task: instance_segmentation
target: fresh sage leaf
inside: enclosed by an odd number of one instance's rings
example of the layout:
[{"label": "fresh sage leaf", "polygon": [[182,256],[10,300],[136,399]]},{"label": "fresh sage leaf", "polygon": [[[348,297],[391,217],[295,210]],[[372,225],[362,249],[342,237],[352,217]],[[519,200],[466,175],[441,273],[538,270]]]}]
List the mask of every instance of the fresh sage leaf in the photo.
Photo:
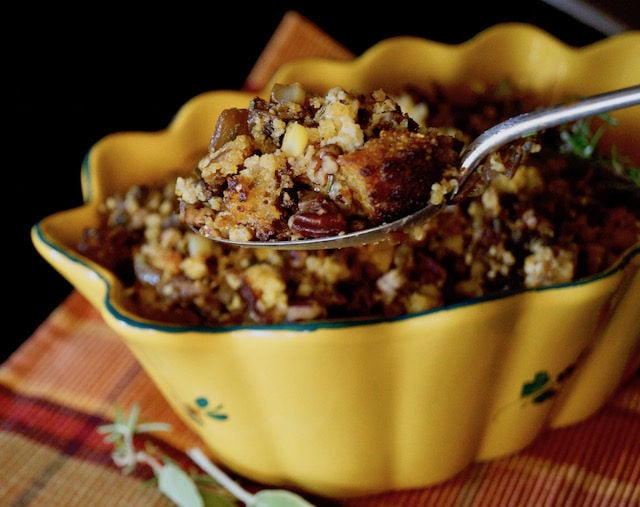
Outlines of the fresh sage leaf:
[{"label": "fresh sage leaf", "polygon": [[262,490],[254,495],[248,507],[313,507],[313,505],[300,496],[292,492],[286,490],[268,489],[266,490]]},{"label": "fresh sage leaf", "polygon": [[154,431],[169,431],[171,426],[165,423],[147,422],[142,423],[138,420],[140,409],[136,403],[128,415],[116,406],[115,422],[98,427],[98,432],[104,435],[105,442],[113,443],[112,458],[124,473],[129,473],[135,469],[138,464],[144,464],[152,468],[157,480],[159,490],[179,507],[237,507],[239,502],[248,507],[313,507],[313,505],[297,494],[284,490],[263,490],[254,495],[243,488],[217,466],[209,460],[203,451],[197,448],[187,449],[187,454],[207,475],[189,474],[168,458],[158,456],[153,446],[147,446],[144,451],[137,449],[134,442],[134,435]]},{"label": "fresh sage leaf", "polygon": [[163,494],[173,501],[180,507],[204,507],[204,502],[196,486],[191,478],[180,468],[172,463],[167,463],[159,469],[156,473],[159,488]]},{"label": "fresh sage leaf", "polygon": [[205,491],[200,491],[201,493],[204,504],[205,507],[238,507],[239,504],[232,499],[226,497],[219,492]]}]

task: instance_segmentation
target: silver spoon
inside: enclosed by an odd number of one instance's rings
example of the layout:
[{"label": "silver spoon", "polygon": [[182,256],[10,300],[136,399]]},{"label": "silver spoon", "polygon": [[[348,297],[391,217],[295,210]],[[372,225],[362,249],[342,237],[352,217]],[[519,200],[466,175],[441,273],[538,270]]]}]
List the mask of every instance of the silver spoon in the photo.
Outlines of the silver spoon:
[{"label": "silver spoon", "polygon": [[[447,196],[448,203],[458,194],[469,178],[486,156],[510,142],[533,133],[591,116],[640,104],[640,85],[637,85],[584,98],[572,102],[541,109],[515,116],[488,129],[467,146],[461,154],[459,183],[456,192]],[[435,205],[430,204],[414,213],[397,220],[367,229],[331,236],[298,240],[272,241],[235,241],[223,238],[210,238],[216,241],[235,246],[250,248],[266,248],[284,250],[311,250],[343,248],[378,242],[387,238],[389,234],[426,221],[440,211],[447,203]]]}]

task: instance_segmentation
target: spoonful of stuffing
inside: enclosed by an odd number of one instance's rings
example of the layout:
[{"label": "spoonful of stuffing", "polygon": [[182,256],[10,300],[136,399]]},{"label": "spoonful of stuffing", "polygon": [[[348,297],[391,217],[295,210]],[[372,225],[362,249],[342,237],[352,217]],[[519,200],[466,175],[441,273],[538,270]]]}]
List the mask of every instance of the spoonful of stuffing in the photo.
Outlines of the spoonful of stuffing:
[{"label": "spoonful of stuffing", "polygon": [[273,86],[269,100],[258,97],[251,100],[246,109],[227,109],[220,114],[207,152],[191,175],[176,178],[176,191],[182,219],[196,232],[212,240],[241,247],[289,250],[335,249],[378,242],[428,220],[448,205],[479,193],[494,173],[511,174],[530,154],[540,149],[538,135],[548,129],[615,110],[640,104],[640,86],[633,86],[518,114],[498,122],[473,139],[463,130],[450,126],[429,126],[419,118],[430,115],[409,95],[393,94],[380,89],[367,94],[357,94],[336,86],[323,95],[309,93],[298,83]]}]

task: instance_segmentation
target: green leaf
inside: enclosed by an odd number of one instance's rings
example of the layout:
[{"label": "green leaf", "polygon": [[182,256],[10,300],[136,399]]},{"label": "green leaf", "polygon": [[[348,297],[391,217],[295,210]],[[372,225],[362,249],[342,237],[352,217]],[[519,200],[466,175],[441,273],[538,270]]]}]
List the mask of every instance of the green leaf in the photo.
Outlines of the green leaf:
[{"label": "green leaf", "polygon": [[167,463],[156,472],[158,482],[158,486],[162,493],[174,502],[180,507],[204,507],[204,503],[193,480],[180,468],[172,463]]},{"label": "green leaf", "polygon": [[313,507],[313,505],[297,494],[284,490],[273,490],[264,490],[260,491],[254,495],[250,504],[249,507]]},{"label": "green leaf", "polygon": [[521,396],[524,397],[530,396],[541,390],[550,380],[550,378],[547,372],[542,371],[536,373],[534,377],[533,381],[524,383],[521,390]]},{"label": "green leaf", "polygon": [[236,507],[239,505],[234,500],[218,492],[212,491],[201,491],[201,492],[205,507]]},{"label": "green leaf", "polygon": [[140,406],[136,402],[132,407],[128,417],[125,423],[132,433],[133,433],[137,424],[138,418],[140,411]]},{"label": "green leaf", "polygon": [[627,171],[628,176],[636,185],[640,186],[640,168],[628,168]]},{"label": "green leaf", "polygon": [[113,433],[119,427],[115,424],[105,424],[98,427],[97,431],[102,434],[108,433],[106,434]]},{"label": "green leaf", "polygon": [[540,404],[556,395],[557,394],[557,390],[553,389],[549,389],[545,390],[539,394],[533,397],[532,402],[532,403],[536,404]]},{"label": "green leaf", "polygon": [[157,422],[150,423],[141,423],[137,425],[135,429],[135,433],[143,433],[154,432],[167,431],[171,431],[172,428],[170,424]]}]

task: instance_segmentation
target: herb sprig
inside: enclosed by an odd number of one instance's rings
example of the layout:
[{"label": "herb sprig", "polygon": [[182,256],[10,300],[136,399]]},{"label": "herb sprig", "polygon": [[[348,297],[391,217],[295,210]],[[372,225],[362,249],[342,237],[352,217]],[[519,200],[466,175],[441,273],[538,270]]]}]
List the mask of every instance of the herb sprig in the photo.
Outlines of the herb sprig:
[{"label": "herb sprig", "polygon": [[610,168],[616,176],[630,181],[640,187],[640,167],[633,167],[630,160],[619,153],[616,146],[612,146],[610,158],[597,153],[596,147],[606,130],[607,126],[617,126],[617,120],[607,113],[596,116],[603,122],[596,130],[592,125],[593,118],[584,118],[558,128],[561,142],[559,149],[561,153],[570,154],[583,159],[590,159]]},{"label": "herb sprig", "polygon": [[196,463],[205,474],[194,470],[186,471],[168,457],[162,455],[147,442],[143,450],[136,448],[134,436],[139,434],[171,430],[171,425],[160,422],[139,422],[140,405],[135,403],[128,415],[117,406],[113,423],[99,426],[97,431],[105,436],[104,440],[114,446],[111,456],[115,464],[126,474],[133,472],[138,465],[146,465],[152,468],[159,490],[179,507],[233,507],[239,505],[250,507],[314,507],[300,496],[292,492],[279,489],[266,489],[253,494],[243,488],[207,458],[204,452],[197,448],[192,448],[187,451],[188,456]]}]

